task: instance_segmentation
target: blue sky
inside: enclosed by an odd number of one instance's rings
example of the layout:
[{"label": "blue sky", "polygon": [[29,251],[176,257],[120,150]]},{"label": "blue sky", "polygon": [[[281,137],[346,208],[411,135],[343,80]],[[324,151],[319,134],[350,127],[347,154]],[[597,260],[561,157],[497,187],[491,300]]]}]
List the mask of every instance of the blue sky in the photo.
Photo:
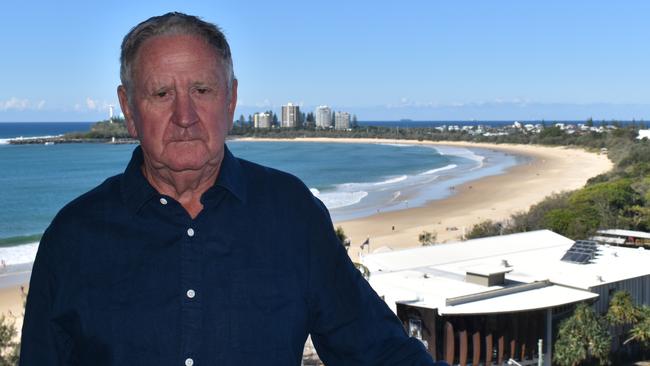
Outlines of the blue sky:
[{"label": "blue sky", "polygon": [[119,84],[119,44],[130,28],[146,18],[174,10],[190,13],[221,25],[231,42],[236,74],[240,82],[238,115],[266,109],[278,110],[286,102],[300,103],[307,112],[321,103],[357,114],[360,120],[389,120],[408,118],[417,120],[582,119],[650,119],[650,45],[650,28],[647,24],[650,2],[638,1],[334,1],[322,2],[298,1],[119,1],[105,2],[73,1],[6,1],[0,14],[1,53],[0,62],[0,121],[93,121],[107,117],[107,106],[118,102],[114,91]]}]

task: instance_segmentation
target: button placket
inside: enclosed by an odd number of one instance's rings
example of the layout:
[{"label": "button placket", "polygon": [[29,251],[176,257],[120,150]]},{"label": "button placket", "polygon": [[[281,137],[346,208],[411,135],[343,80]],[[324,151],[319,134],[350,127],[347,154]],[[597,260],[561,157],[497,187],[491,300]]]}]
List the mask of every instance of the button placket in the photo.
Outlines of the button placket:
[{"label": "button placket", "polygon": [[[201,289],[201,281],[202,255],[203,247],[199,239],[204,240],[204,238],[199,236],[196,226],[199,224],[193,220],[188,220],[185,224],[185,234],[181,241],[181,251],[182,255],[181,266],[181,291],[180,295],[183,299],[181,303],[182,335],[182,344],[183,354],[187,356],[198,356],[198,347],[202,325],[201,301],[197,291]],[[186,365],[193,365],[196,357],[188,357],[186,360]]]}]

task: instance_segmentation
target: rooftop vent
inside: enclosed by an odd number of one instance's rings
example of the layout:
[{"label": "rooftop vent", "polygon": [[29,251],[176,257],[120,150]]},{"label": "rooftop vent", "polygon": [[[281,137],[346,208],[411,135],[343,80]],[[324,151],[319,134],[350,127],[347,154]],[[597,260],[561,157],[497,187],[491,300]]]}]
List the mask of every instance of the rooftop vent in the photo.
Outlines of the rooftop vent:
[{"label": "rooftop vent", "polygon": [[497,267],[477,267],[466,270],[466,282],[490,287],[491,286],[500,286],[505,284],[505,273],[511,272],[513,268],[505,268],[502,266]]}]

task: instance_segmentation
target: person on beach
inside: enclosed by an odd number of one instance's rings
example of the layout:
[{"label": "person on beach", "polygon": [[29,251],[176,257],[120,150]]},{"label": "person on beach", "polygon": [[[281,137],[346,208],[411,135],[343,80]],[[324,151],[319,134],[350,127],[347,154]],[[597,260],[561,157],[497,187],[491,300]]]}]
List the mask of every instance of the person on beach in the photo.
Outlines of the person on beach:
[{"label": "person on beach", "polygon": [[121,83],[117,93],[130,135],[141,141],[124,171],[63,207],[43,235],[33,267],[22,334],[21,366],[66,365],[300,365],[306,337],[310,334],[320,357],[328,365],[434,365],[420,340],[409,338],[400,322],[354,267],[335,233],[327,210],[302,182],[291,175],[234,157],[224,142],[232,124],[237,98],[237,81],[234,76],[230,48],[217,26],[182,13],[170,13],[138,23],[123,39],[121,54]]}]

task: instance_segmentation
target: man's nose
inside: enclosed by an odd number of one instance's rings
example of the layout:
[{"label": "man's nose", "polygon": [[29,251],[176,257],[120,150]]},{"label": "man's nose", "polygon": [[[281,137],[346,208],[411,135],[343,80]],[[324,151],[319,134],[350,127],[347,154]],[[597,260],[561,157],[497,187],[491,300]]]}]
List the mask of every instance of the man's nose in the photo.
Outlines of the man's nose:
[{"label": "man's nose", "polygon": [[174,101],[174,109],[173,122],[180,126],[184,127],[188,127],[197,122],[199,118],[194,104],[192,99],[189,93],[178,93]]}]

